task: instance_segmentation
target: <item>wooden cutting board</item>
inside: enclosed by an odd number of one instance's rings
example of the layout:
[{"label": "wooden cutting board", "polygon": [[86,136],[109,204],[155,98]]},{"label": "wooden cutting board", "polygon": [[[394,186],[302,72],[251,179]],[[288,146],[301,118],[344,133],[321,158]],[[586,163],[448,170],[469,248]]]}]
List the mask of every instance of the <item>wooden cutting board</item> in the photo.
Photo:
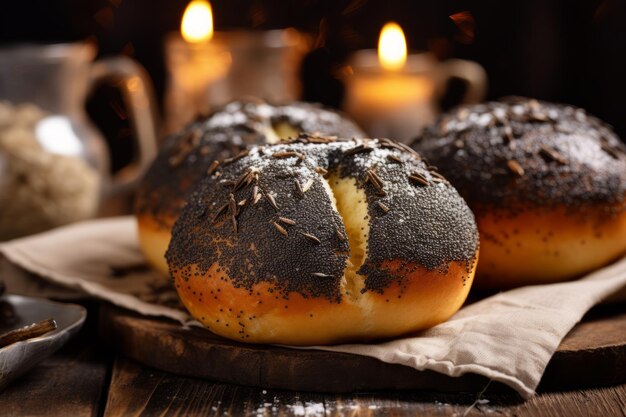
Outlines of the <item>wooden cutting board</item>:
[{"label": "wooden cutting board", "polygon": [[[102,337],[122,353],[147,365],[180,375],[266,388],[324,392],[345,392],[383,390],[481,391],[488,379],[474,374],[453,378],[430,371],[417,371],[408,367],[384,363],[372,358],[348,354],[309,350],[298,350],[269,346],[247,345],[225,339],[199,328],[183,329],[178,323],[165,319],[145,317],[110,305],[104,305],[100,313],[100,329]],[[564,339],[549,364],[540,385],[540,390],[570,389],[621,383],[626,381],[626,303],[594,308]],[[496,385],[495,390],[508,390],[503,386]]]}]

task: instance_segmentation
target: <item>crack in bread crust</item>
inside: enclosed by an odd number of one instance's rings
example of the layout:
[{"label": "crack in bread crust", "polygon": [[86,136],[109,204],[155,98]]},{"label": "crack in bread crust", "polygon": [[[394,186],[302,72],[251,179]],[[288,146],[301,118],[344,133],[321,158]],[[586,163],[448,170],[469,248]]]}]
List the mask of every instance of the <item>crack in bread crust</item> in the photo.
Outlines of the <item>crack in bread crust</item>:
[{"label": "crack in bread crust", "polygon": [[365,277],[357,273],[365,261],[367,250],[367,241],[369,230],[369,217],[367,213],[367,200],[364,190],[358,188],[355,178],[341,178],[334,173],[326,180],[330,192],[333,194],[337,210],[346,231],[350,252],[344,272],[343,289],[345,295],[354,301],[359,299],[362,295],[361,291],[365,288]]},{"label": "crack in bread crust", "polygon": [[[290,293],[296,292],[306,297],[322,297],[339,304],[342,299],[342,282],[348,274],[344,289],[356,297],[355,291],[383,293],[386,288],[396,284],[405,289],[414,271],[423,268],[444,272],[452,261],[466,264],[467,277],[475,266],[478,241],[474,217],[454,188],[410,151],[390,142],[371,140],[338,141],[312,136],[305,136],[294,142],[255,148],[202,181],[188,199],[180,219],[175,225],[167,256],[172,275],[190,265],[197,265],[201,275],[217,263],[226,270],[234,285],[250,289],[258,282],[270,282],[278,299],[288,299]],[[391,260],[400,260],[392,269],[384,266]],[[332,191],[334,186],[339,196],[335,208]],[[362,201],[362,205],[351,207],[352,198]],[[414,183],[411,178],[418,177],[428,185]],[[324,175],[330,175],[330,191]],[[346,222],[346,216],[351,211],[350,221]]]}]

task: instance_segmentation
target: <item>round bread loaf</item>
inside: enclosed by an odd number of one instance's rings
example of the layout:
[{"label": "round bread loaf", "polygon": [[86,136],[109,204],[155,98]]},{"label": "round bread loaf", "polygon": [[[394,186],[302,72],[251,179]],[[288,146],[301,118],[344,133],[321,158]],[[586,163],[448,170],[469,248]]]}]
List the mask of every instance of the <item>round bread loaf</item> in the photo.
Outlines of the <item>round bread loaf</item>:
[{"label": "round bread loaf", "polygon": [[573,278],[610,262],[626,252],[626,149],[609,127],[579,108],[521,98],[507,98],[500,102],[461,107],[445,115],[414,142],[413,147],[441,170],[465,199],[475,214],[481,237],[481,260],[478,267],[476,286],[488,288],[504,288],[532,284],[554,282]]},{"label": "round bread loaf", "polygon": [[441,175],[428,167],[413,150],[390,141],[361,139],[342,141],[313,136],[301,136],[298,140],[288,143],[254,148],[222,165],[193,189],[173,230],[167,261],[181,300],[192,315],[216,334],[246,342],[301,345],[322,344],[390,337],[433,326],[449,318],[463,304],[471,285],[478,253],[478,234],[472,213],[458,193]]},{"label": "round bread loaf", "polygon": [[200,118],[186,127],[183,131],[167,140],[139,187],[135,206],[140,244],[150,264],[165,274],[167,270],[164,255],[170,239],[172,226],[178,217],[188,188],[200,179],[220,161],[234,156],[251,145],[273,143],[289,138],[293,138],[303,131],[346,137],[360,137],[364,134],[355,124],[336,112],[324,109],[318,105],[298,102],[287,105],[275,106],[263,102],[237,101],[226,105],[209,116]]}]

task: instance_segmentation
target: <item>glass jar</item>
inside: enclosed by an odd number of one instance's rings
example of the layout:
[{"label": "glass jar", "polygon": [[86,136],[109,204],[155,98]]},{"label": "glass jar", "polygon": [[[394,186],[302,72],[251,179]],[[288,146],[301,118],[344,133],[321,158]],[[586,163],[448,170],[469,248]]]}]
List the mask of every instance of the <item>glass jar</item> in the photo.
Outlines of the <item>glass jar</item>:
[{"label": "glass jar", "polygon": [[[151,86],[143,69],[129,58],[119,57],[93,62],[96,52],[95,46],[87,43],[45,45],[24,45],[0,48],[0,241],[35,233],[68,223],[89,218],[95,215],[104,196],[125,188],[137,180],[156,153],[156,122]],[[88,120],[84,107],[86,97],[93,84],[105,78],[115,79],[124,96],[135,131],[138,155],[134,163],[112,177],[109,172],[109,157],[104,139]]]}]

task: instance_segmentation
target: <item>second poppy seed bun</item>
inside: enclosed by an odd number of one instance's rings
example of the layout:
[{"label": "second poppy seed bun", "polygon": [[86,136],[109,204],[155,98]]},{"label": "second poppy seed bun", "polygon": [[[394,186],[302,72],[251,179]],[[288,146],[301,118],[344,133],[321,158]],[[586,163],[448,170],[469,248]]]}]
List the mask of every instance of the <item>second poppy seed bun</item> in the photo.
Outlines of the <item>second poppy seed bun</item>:
[{"label": "second poppy seed bun", "polygon": [[364,133],[352,122],[338,113],[314,104],[297,102],[286,105],[272,105],[259,101],[235,101],[224,106],[210,115],[196,120],[166,142],[138,188],[135,210],[141,247],[149,262],[166,275],[167,267],[164,256],[171,234],[171,229],[178,216],[188,189],[205,175],[214,162],[233,157],[251,145],[274,143],[293,137],[304,131],[347,137],[361,137]]},{"label": "second poppy seed bun", "polygon": [[624,146],[607,125],[578,108],[521,98],[509,98],[499,102],[461,107],[445,115],[432,127],[425,130],[413,145],[448,178],[466,200],[475,214],[481,236],[481,260],[477,271],[476,286],[490,288],[505,288],[531,284],[554,282],[572,278],[602,266],[626,252],[626,152]]},{"label": "second poppy seed bun", "polygon": [[217,175],[207,176],[190,195],[173,232],[167,255],[168,264],[181,300],[193,316],[216,334],[246,342],[302,345],[323,344],[390,337],[433,326],[447,319],[463,304],[471,285],[478,253],[478,236],[472,213],[453,187],[437,173],[428,169],[417,154],[390,141],[367,140],[335,141],[325,138],[305,136],[292,143],[253,148],[249,153],[219,169]]}]

